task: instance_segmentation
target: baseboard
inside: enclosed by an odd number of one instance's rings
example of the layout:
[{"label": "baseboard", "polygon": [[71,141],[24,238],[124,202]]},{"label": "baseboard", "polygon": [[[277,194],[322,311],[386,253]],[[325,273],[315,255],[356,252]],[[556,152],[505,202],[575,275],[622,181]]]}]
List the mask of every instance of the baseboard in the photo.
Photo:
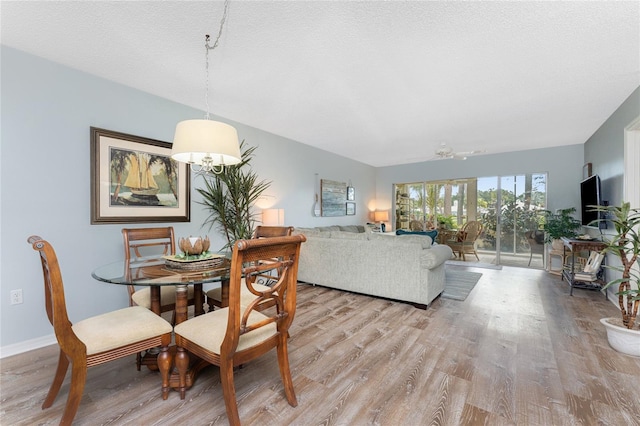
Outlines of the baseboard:
[{"label": "baseboard", "polygon": [[54,344],[58,344],[54,334],[49,335],[41,337],[2,347],[0,347],[0,359],[20,354]]}]

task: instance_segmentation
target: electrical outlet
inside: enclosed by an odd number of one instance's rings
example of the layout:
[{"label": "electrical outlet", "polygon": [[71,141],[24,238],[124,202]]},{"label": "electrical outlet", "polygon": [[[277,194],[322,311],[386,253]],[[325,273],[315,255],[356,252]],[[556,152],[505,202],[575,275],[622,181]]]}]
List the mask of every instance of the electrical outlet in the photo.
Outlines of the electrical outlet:
[{"label": "electrical outlet", "polygon": [[11,305],[22,304],[23,302],[23,296],[22,289],[15,289],[17,290],[12,290],[10,293],[10,301]]}]

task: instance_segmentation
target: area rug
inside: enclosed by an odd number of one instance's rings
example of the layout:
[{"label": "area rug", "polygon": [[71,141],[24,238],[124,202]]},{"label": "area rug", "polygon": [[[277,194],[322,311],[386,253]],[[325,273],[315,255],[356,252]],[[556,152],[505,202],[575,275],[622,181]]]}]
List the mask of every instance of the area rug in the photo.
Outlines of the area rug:
[{"label": "area rug", "polygon": [[464,301],[482,276],[482,273],[449,269],[445,269],[445,287],[441,297],[445,298]]}]

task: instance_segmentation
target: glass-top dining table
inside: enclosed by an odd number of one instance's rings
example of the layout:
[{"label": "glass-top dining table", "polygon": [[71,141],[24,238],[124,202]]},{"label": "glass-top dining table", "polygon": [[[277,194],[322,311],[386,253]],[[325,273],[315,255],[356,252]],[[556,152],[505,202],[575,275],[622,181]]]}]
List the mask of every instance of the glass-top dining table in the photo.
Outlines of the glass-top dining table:
[{"label": "glass-top dining table", "polygon": [[[194,315],[200,315],[204,313],[204,305],[203,284],[214,283],[221,283],[221,306],[228,306],[230,270],[230,253],[216,255],[217,261],[208,263],[203,262],[201,267],[197,262],[185,263],[183,268],[170,267],[166,258],[162,257],[141,258],[129,261],[124,260],[111,263],[96,268],[91,274],[94,279],[111,284],[122,285],[146,286],[150,287],[151,310],[159,316],[161,312],[161,294],[160,287],[165,286],[175,286],[176,293],[175,312],[175,325],[188,319],[188,285],[194,285]],[[184,390],[191,387],[199,370],[207,365],[200,363],[194,362],[187,377],[187,383],[180,385],[177,374],[171,374],[169,387],[180,391],[184,396]],[[142,364],[153,365],[155,361],[153,354],[148,354],[147,361]],[[163,389],[163,400],[167,397],[168,389]]]},{"label": "glass-top dining table", "polygon": [[204,299],[202,291],[203,284],[220,282],[222,290],[222,306],[226,305],[228,301],[228,288],[230,268],[230,254],[220,254],[218,264],[200,267],[194,262],[185,264],[185,266],[194,266],[190,269],[186,269],[172,267],[167,264],[166,257],[155,257],[141,258],[129,261],[124,260],[111,263],[96,268],[92,273],[92,277],[97,280],[108,283],[122,285],[149,286],[151,294],[151,310],[160,315],[161,298],[160,286],[176,286],[176,324],[187,318],[178,318],[178,314],[186,314],[187,302],[187,285],[194,285],[195,312],[196,316],[204,312]]}]

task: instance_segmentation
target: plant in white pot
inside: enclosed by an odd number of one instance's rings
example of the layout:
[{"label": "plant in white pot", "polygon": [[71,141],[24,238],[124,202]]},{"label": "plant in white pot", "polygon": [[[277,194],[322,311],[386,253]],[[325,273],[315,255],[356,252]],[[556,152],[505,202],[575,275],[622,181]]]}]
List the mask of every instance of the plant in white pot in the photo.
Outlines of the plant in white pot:
[{"label": "plant in white pot", "polygon": [[617,284],[618,288],[617,294],[621,311],[621,318],[605,318],[600,320],[606,328],[609,342],[612,347],[620,352],[640,357],[640,322],[636,321],[640,305],[640,276],[637,269],[639,265],[640,251],[640,209],[631,209],[629,202],[624,202],[619,206],[594,206],[593,210],[601,213],[601,218],[594,222],[606,221],[612,224],[615,231],[605,242],[608,246],[602,251],[620,258],[621,266],[607,266],[607,268],[620,272],[622,277],[610,281],[605,285],[604,289]]}]

